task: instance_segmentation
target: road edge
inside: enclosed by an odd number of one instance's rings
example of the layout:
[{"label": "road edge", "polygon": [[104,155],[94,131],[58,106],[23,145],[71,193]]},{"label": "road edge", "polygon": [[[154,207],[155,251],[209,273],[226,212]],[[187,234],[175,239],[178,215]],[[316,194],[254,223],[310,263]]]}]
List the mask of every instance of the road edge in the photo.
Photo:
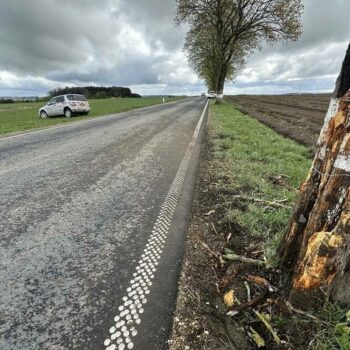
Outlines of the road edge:
[{"label": "road edge", "polygon": [[[150,288],[158,268],[157,278],[164,273],[164,267],[159,264],[163,252],[170,248],[172,252],[172,257],[168,275],[172,277],[176,285],[179,279],[188,225],[190,220],[191,209],[202,141],[209,110],[209,101],[207,101],[195,129],[167,196],[160,211],[135,272],[122,299],[123,301],[118,307],[119,313],[114,316],[114,326],[112,321],[109,330],[109,337],[105,339],[104,344],[105,350],[115,350],[117,346],[127,349],[131,349],[139,342],[138,338],[133,339],[139,332],[142,315],[149,306],[149,302],[159,291]],[[157,305],[168,309],[163,312],[163,316],[173,315],[175,309],[177,289],[171,294],[169,305]],[[158,337],[154,337],[155,341],[165,344],[171,332],[172,324],[172,318],[169,324],[164,324],[162,334]],[[178,255],[174,254],[175,250],[172,246],[177,249]],[[167,339],[162,340],[165,334]]]}]

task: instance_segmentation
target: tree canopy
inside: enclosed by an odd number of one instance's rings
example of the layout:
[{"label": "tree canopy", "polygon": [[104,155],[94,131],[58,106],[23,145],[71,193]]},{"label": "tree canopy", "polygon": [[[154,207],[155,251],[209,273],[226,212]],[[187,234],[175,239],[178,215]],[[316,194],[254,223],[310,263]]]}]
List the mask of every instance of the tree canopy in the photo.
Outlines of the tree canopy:
[{"label": "tree canopy", "polygon": [[225,80],[232,79],[243,67],[248,54],[261,47],[263,42],[290,41],[297,40],[301,34],[301,27],[300,18],[303,8],[301,0],[177,0],[177,8],[176,23],[188,23],[190,27],[186,37],[185,49],[188,53],[189,62],[193,66],[199,77],[205,80],[209,89],[215,90],[219,95],[223,94]]}]

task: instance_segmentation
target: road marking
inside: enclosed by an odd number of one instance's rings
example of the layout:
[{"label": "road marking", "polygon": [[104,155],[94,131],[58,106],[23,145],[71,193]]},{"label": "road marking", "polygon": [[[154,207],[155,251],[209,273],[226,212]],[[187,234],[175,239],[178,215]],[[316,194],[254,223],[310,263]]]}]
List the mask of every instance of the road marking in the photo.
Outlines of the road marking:
[{"label": "road marking", "polygon": [[[0,137],[0,142],[3,140],[8,140],[10,139],[28,135],[40,132],[44,132],[49,130],[53,130],[61,128],[70,127],[81,124],[95,121],[113,117],[117,116],[121,116],[128,113],[132,112],[146,110],[146,109],[150,109],[153,107],[162,106],[165,104],[157,104],[155,105],[138,108],[128,111],[112,114],[107,114],[109,115],[91,117],[90,119],[81,121],[74,122],[74,121],[68,123],[64,125],[53,126],[39,129],[34,131],[24,132],[9,136]],[[187,99],[182,99],[180,100],[166,102],[165,105],[175,104],[177,102],[184,101]]]},{"label": "road marking", "polygon": [[141,321],[141,316],[144,312],[143,306],[147,303],[147,296],[151,293],[152,280],[154,279],[166,240],[174,213],[182,190],[185,178],[192,156],[195,145],[208,107],[209,102],[208,100],[198,122],[191,140],[180,165],[169,191],[154,225],[150,236],[133,275],[133,279],[129,283],[127,290],[127,294],[122,299],[123,303],[118,308],[119,314],[114,317],[114,323],[109,330],[110,336],[103,342],[107,350],[126,350],[134,348],[134,344],[131,339],[138,334],[137,328]]}]

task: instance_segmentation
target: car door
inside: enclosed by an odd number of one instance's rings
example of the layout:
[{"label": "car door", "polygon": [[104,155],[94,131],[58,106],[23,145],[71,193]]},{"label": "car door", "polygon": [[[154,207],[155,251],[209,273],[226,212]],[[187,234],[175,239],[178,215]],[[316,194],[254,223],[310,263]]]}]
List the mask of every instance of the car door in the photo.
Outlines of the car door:
[{"label": "car door", "polygon": [[52,98],[48,103],[46,107],[46,111],[49,116],[51,116],[55,115],[56,98]]},{"label": "car door", "polygon": [[56,101],[54,109],[55,115],[63,115],[64,113],[65,100],[64,96],[58,96],[56,99]]}]

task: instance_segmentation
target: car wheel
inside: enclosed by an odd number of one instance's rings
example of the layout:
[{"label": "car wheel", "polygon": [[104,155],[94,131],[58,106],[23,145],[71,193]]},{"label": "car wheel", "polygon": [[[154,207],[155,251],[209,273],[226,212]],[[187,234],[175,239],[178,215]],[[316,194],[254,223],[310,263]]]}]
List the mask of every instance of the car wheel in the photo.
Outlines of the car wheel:
[{"label": "car wheel", "polygon": [[68,108],[66,108],[64,112],[65,117],[67,118],[71,118],[72,116],[72,111]]},{"label": "car wheel", "polygon": [[48,115],[44,110],[40,112],[40,118],[43,119],[47,119],[48,117]]}]

